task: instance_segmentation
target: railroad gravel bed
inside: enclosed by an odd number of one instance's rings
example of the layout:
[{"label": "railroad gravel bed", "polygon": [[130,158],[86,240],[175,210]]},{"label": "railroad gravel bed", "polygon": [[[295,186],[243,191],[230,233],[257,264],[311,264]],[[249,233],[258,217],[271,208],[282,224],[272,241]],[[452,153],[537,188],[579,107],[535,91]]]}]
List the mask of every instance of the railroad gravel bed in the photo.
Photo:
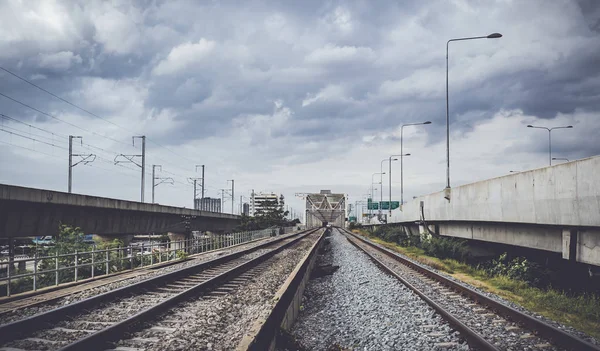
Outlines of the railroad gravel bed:
[{"label": "railroad gravel bed", "polygon": [[368,252],[426,295],[484,338],[502,350],[533,350],[542,348],[546,350],[559,350],[551,346],[544,340],[522,330],[514,323],[508,321],[497,315],[491,310],[475,303],[469,299],[452,292],[448,289],[438,284],[432,284],[432,280],[428,279],[404,265],[384,254],[354,239],[362,247],[366,248]]},{"label": "railroad gravel bed", "polygon": [[[595,345],[600,346],[600,340],[599,340],[578,330],[560,323],[541,315],[535,313],[513,302],[507,300],[495,294],[483,290],[468,283],[462,281],[442,271],[440,271],[430,266],[426,265],[400,253],[394,252],[398,255],[407,260],[408,260],[416,265],[426,268],[455,282],[478,292],[494,300],[504,304],[516,310],[546,323],[580,338],[581,338]],[[373,244],[381,246],[376,243]]]},{"label": "railroad gravel bed", "polygon": [[[123,320],[160,303],[190,287],[176,287],[172,284],[166,291],[160,290],[171,284],[166,280],[164,285],[150,291],[139,292],[134,295],[116,299],[104,304],[95,306],[90,310],[82,311],[76,316],[69,316],[49,328],[36,331],[29,336],[12,341],[3,346],[29,350],[33,349],[52,350],[63,346],[91,333]],[[219,274],[235,265],[241,264],[255,258],[256,254],[252,252],[215,267],[215,274]],[[296,238],[285,238],[284,240],[263,251],[270,251]],[[39,340],[50,340],[50,342],[43,342]],[[197,273],[189,275],[194,277]]]},{"label": "railroad gravel bed", "polygon": [[56,300],[34,306],[19,309],[1,316],[0,325],[16,321],[66,305],[74,303],[103,293],[121,288],[148,279],[180,269],[201,263],[218,257],[236,252],[253,247],[278,238],[274,237],[259,241],[241,245],[235,247],[214,252],[209,252],[195,256],[190,260],[160,268],[148,269],[148,273],[127,279],[109,283],[69,295]]},{"label": "railroad gravel bed", "polygon": [[454,331],[439,315],[415,294],[394,278],[384,273],[361,252],[350,244],[335,228],[329,239],[331,250],[318,257],[318,265],[334,264],[340,268],[332,274],[313,279],[308,284],[303,299],[303,305],[298,319],[290,332],[299,344],[307,350],[430,350],[439,349],[468,350],[469,346],[462,340],[458,332]]},{"label": "railroad gravel bed", "polygon": [[233,350],[241,340],[244,334],[260,316],[264,317],[274,305],[273,297],[277,291],[317,239],[318,235],[312,235],[291,248],[285,249],[251,271],[257,273],[251,280],[225,295],[205,296],[193,301],[182,304],[160,318],[154,323],[146,325],[144,329],[131,335],[128,339],[120,341],[116,346],[131,347],[148,350]]}]

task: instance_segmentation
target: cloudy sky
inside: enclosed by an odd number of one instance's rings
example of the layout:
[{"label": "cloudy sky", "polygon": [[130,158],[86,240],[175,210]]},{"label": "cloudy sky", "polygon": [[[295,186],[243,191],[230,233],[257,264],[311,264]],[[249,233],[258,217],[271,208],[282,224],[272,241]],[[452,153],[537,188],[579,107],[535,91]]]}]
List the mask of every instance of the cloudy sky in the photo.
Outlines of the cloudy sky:
[{"label": "cloudy sky", "polygon": [[[295,211],[303,210],[303,201],[293,194],[325,189],[348,194],[351,203],[370,191],[372,173],[380,171],[381,160],[400,152],[400,125],[429,120],[431,125],[404,128],[405,173],[405,198],[442,190],[445,184],[445,47],[447,39],[502,33],[502,38],[450,43],[449,76],[451,135],[451,177],[453,186],[548,165],[547,131],[526,128],[527,123],[547,127],[571,125],[575,128],[553,131],[553,156],[576,159],[600,154],[600,2],[592,0],[315,1],[8,1],[0,2],[0,183],[67,191],[68,134],[84,137],[74,143],[74,154],[96,154],[95,162],[74,167],[73,192],[134,200],[140,196],[140,170],[135,164],[112,164],[118,154],[134,155],[140,152],[139,140],[132,147],[132,135],[146,135],[146,200],[151,196],[151,164],[163,165],[157,177],[173,177],[175,185],[161,184],[156,189],[157,203],[192,207],[192,190],[188,177],[199,177],[194,165],[206,164],[206,196],[220,196],[220,189],[228,187],[227,179],[235,179],[236,207],[241,194],[248,198],[251,190],[283,193]],[[399,163],[393,163],[392,184],[394,198],[399,197]],[[73,104],[67,103],[18,78],[22,78]],[[384,195],[389,190],[384,177]]]}]

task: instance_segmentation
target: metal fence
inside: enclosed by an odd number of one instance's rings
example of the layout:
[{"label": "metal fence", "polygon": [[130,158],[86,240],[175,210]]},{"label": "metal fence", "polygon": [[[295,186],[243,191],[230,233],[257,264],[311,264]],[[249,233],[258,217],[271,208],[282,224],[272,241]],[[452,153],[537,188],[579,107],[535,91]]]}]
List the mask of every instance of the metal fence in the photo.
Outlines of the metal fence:
[{"label": "metal fence", "polygon": [[[35,254],[33,258],[25,258],[10,260],[0,260],[0,287],[1,295],[9,296],[13,294],[66,283],[122,271],[135,269],[183,258],[188,255],[211,251],[279,234],[279,227],[260,230],[218,235],[200,235],[186,240],[165,242],[153,242],[149,244],[134,244],[124,247],[98,249],[94,244],[90,250],[49,256],[39,256]],[[285,234],[293,232],[298,227],[290,227],[283,230]]]}]

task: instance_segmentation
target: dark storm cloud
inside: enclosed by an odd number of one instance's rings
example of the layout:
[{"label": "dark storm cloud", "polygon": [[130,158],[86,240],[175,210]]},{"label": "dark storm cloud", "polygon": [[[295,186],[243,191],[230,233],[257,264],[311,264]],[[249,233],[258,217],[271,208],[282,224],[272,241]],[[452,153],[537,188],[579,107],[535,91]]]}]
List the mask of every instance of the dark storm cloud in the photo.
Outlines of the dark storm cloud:
[{"label": "dark storm cloud", "polygon": [[[450,108],[452,128],[459,135],[471,132],[477,123],[490,118],[500,109],[521,109],[525,114],[550,119],[561,113],[571,113],[578,109],[600,111],[600,61],[597,48],[598,34],[593,16],[597,9],[594,1],[579,1],[579,15],[586,19],[586,25],[578,26],[576,13],[556,24],[536,21],[535,5],[488,3],[485,7],[498,6],[498,11],[482,13],[479,4],[467,1],[453,5],[446,2],[409,2],[329,1],[281,2],[253,1],[242,4],[236,1],[203,2],[187,1],[160,1],[155,3],[136,2],[119,6],[98,2],[81,2],[63,9],[72,24],[59,31],[53,44],[30,33],[13,42],[7,56],[0,56],[0,62],[25,77],[44,76],[36,82],[62,96],[73,97],[75,102],[100,114],[117,114],[123,103],[111,99],[105,104],[94,103],[94,97],[81,93],[93,85],[89,78],[110,81],[123,81],[135,87],[146,111],[140,111],[141,116],[168,109],[179,123],[173,130],[177,138],[164,135],[158,140],[168,145],[177,145],[213,135],[226,135],[240,115],[271,115],[274,101],[280,100],[294,112],[287,133],[305,140],[339,137],[336,133],[358,138],[381,131],[389,131],[404,123],[427,120],[435,123],[427,129],[429,143],[442,141],[445,133],[444,46],[446,37],[487,31],[487,21],[505,26],[497,29],[525,28],[521,38],[508,34],[498,42],[456,47],[451,61]],[[8,93],[46,111],[67,112],[72,110],[17,80],[2,75]],[[511,60],[537,41],[552,43],[552,37],[538,37],[535,31],[554,30],[562,35],[553,46],[558,53],[555,57],[534,57],[538,65],[528,66],[525,59]],[[2,110],[31,119],[32,112],[11,103],[2,102]],[[382,90],[385,81],[398,85],[387,93]],[[561,8],[548,6],[553,16],[562,16]],[[505,62],[493,58],[498,52],[507,52]],[[593,145],[582,143],[583,152],[595,152]],[[112,86],[107,84],[93,93],[101,95]],[[71,52],[55,58],[43,56],[61,52]],[[474,60],[482,57],[487,63],[484,68]],[[480,70],[462,75],[461,69]],[[397,137],[389,136],[387,140],[393,142]]]}]

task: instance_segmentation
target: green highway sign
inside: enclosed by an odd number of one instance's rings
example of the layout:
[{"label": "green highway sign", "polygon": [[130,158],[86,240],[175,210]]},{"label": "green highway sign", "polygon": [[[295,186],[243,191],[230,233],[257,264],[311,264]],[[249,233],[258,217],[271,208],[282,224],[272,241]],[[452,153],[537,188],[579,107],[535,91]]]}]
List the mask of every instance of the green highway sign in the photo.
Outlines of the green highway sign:
[{"label": "green highway sign", "polygon": [[[379,207],[380,203],[378,202],[372,203],[374,202],[368,202],[368,209],[371,210],[379,210]],[[389,203],[391,202],[387,201],[381,201],[381,208],[383,210],[389,210],[390,208]],[[396,209],[400,207],[400,202],[398,201],[392,201],[391,204],[391,210]]]},{"label": "green highway sign", "polygon": [[[390,208],[389,205],[389,201],[382,201],[381,204],[381,208],[387,210],[391,209]],[[391,204],[392,207],[391,208],[392,210],[400,207],[400,205],[399,201],[392,201]]]}]

